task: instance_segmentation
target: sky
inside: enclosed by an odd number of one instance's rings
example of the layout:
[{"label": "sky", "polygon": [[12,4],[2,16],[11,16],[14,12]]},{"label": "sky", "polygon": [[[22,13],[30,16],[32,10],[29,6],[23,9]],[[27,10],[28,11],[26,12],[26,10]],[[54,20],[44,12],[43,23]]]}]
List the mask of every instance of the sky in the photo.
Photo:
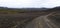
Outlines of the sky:
[{"label": "sky", "polygon": [[45,7],[50,8],[58,6],[60,6],[60,0],[0,0],[0,6],[12,8],[38,8]]}]

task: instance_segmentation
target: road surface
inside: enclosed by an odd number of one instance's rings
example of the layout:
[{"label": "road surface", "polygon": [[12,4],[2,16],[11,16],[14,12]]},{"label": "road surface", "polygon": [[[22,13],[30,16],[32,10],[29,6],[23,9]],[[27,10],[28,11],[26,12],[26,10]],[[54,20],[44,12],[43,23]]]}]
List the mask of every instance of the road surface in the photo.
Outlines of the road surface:
[{"label": "road surface", "polygon": [[53,13],[46,15],[35,18],[33,21],[28,23],[24,28],[60,28],[54,24],[54,23],[47,19],[47,16],[52,14]]}]

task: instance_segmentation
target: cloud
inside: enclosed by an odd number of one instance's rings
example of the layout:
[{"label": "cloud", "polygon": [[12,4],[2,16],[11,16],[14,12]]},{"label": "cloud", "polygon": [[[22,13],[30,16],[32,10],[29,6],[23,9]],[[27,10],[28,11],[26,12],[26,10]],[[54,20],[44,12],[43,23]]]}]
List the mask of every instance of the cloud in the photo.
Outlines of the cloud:
[{"label": "cloud", "polygon": [[16,8],[29,7],[38,7],[36,8],[43,7],[51,7],[60,6],[60,0],[0,0],[0,6],[12,7],[15,8],[16,6]]}]

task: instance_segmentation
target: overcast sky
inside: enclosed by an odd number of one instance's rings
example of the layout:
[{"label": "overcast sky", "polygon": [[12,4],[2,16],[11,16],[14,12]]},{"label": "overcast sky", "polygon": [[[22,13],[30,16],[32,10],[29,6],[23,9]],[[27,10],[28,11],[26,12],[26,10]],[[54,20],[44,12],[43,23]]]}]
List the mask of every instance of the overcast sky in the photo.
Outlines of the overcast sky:
[{"label": "overcast sky", "polygon": [[56,6],[60,6],[60,0],[0,0],[0,6],[8,7],[15,8],[33,8],[31,7],[35,8],[46,7],[51,8]]}]

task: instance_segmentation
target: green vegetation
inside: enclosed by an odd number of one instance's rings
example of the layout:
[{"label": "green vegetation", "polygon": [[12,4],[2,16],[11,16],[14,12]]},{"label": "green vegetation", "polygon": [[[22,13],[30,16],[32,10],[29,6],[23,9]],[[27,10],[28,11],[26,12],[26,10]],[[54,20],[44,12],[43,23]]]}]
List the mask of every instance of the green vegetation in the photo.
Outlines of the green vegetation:
[{"label": "green vegetation", "polygon": [[0,14],[16,14],[20,12],[20,13],[25,11],[19,10],[0,10]]}]

